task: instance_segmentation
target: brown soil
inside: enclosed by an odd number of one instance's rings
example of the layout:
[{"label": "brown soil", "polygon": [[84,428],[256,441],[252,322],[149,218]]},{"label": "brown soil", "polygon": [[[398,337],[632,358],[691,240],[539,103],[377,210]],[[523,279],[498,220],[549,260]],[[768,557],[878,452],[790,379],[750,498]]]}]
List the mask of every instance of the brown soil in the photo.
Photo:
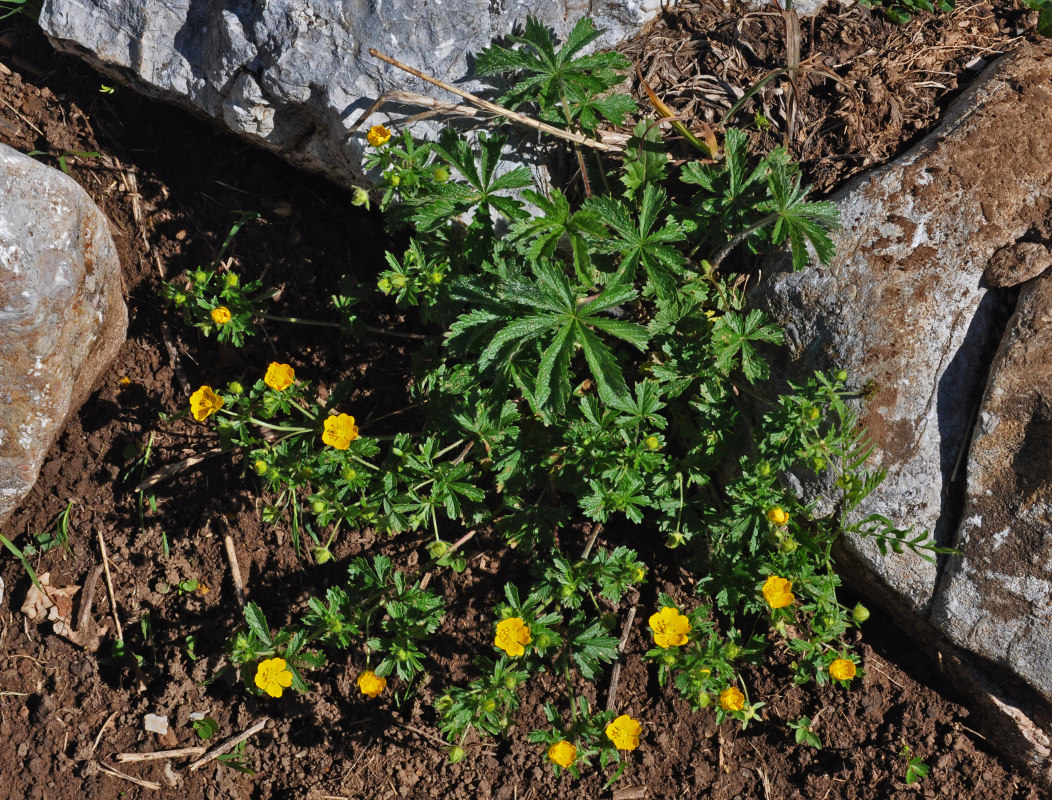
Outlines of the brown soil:
[{"label": "brown soil", "polygon": [[[0,568],[5,587],[0,622],[0,797],[58,800],[147,797],[272,798],[576,797],[859,798],[954,797],[995,800],[1046,798],[970,726],[967,702],[876,613],[858,643],[866,676],[851,690],[794,686],[784,652],[747,678],[754,695],[765,698],[764,719],[743,732],[730,722],[718,728],[710,711],[692,713],[638,656],[646,647],[638,623],[627,645],[617,705],[645,722],[644,741],[618,787],[604,792],[599,777],[556,779],[523,734],[539,723],[547,686],[543,677],[528,684],[511,738],[477,743],[460,765],[446,763],[430,702],[442,687],[471,679],[471,662],[502,584],[521,570],[521,556],[482,536],[471,541],[466,573],[435,576],[450,609],[423,687],[401,706],[389,692],[377,701],[364,701],[352,685],[361,658],[352,651],[320,672],[310,695],[276,700],[251,696],[229,678],[214,680],[223,646],[240,619],[222,539],[231,534],[248,592],[278,625],[300,611],[305,597],[338,579],[347,556],[380,549],[411,565],[422,542],[409,534],[377,542],[366,532],[338,547],[335,562],[319,568],[296,560],[285,528],[261,525],[261,488],[236,455],[210,458],[156,486],[141,515],[133,488],[143,475],[216,445],[202,425],[164,419],[186,408],[188,386],[255,375],[276,356],[328,386],[353,375],[363,388],[356,399],[364,424],[389,433],[385,412],[403,407],[410,354],[395,338],[349,344],[312,329],[271,326],[267,337],[239,351],[219,346],[185,327],[159,300],[160,283],[213,258],[239,208],[263,214],[237,238],[234,254],[241,270],[283,287],[278,313],[326,317],[325,301],[345,272],[372,284],[386,244],[380,217],[351,209],[347,195],[176,110],[146,101],[126,89],[100,93],[105,80],[77,60],[56,56],[33,25],[18,17],[0,22],[0,141],[24,152],[100,152],[100,157],[67,157],[71,174],[107,213],[120,251],[131,320],[128,340],[107,376],[52,449],[35,488],[0,533],[23,544],[52,526],[72,499],[71,556],[57,547],[32,560],[57,586],[81,585],[100,559],[98,533],[105,539],[124,640],[145,659],[140,671],[116,668],[53,634],[48,623],[34,628],[17,610],[31,584],[19,565],[6,557]],[[907,138],[931,126],[943,97],[935,90],[900,104],[894,137],[880,124],[820,123],[807,103],[799,116],[807,141],[824,143],[805,166],[822,187],[901,148]],[[805,26],[805,49],[850,19],[857,56],[839,55],[846,82],[861,85],[870,42],[901,41],[902,56],[920,65],[932,31],[960,31],[959,21],[982,20],[1008,40],[1021,23],[1010,7],[981,4],[947,17],[915,23],[923,38],[855,11],[830,13]],[[665,45],[672,52],[717,53],[718,38],[733,28],[756,70],[778,65],[782,23],[757,14],[731,25],[732,12],[684,3],[668,17]],[[183,760],[117,764],[114,755],[198,744],[188,718],[196,710],[216,719],[225,738],[269,716],[270,722],[247,745],[252,777],[213,762],[192,774]],[[826,747],[820,752],[794,743],[785,722],[811,715]],[[931,776],[914,788],[904,785],[903,743],[931,766]],[[667,556],[639,603],[645,609],[679,574]],[[940,79],[949,89],[968,79],[963,51],[955,62],[923,68],[954,72]],[[167,714],[173,728],[164,738],[142,730],[145,713]],[[401,321],[393,307],[376,298],[369,322],[380,327]],[[94,623],[112,627],[112,611],[100,580],[94,608]],[[106,768],[161,785],[157,791],[105,772]],[[210,590],[185,594],[175,587],[194,578]],[[137,461],[150,444],[147,466]],[[643,65],[656,63],[650,46]],[[197,637],[192,657],[186,637]]]}]

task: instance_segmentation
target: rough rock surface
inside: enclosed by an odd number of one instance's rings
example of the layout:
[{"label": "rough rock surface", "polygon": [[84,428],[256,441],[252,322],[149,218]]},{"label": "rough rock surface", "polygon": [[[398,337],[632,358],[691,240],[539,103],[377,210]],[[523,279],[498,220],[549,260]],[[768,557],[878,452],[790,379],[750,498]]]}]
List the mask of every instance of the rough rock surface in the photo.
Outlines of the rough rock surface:
[{"label": "rough rock surface", "polygon": [[[993,65],[947,112],[943,124],[903,157],[858,179],[832,198],[840,208],[843,229],[836,235],[837,255],[831,266],[775,275],[756,297],[786,329],[793,356],[786,372],[797,379],[819,369],[845,368],[868,397],[861,406],[863,421],[876,445],[875,464],[888,470],[887,481],[866,501],[863,512],[882,512],[901,526],[932,530],[941,543],[949,544],[957,532],[968,473],[964,462],[991,360],[1001,338],[1012,300],[1011,293],[992,288],[983,275],[989,264],[1002,284],[1031,277],[1045,268],[1052,202],[1052,153],[1047,146],[1047,132],[1052,129],[1052,45],[1022,48]],[[854,540],[848,545],[854,556],[883,579],[915,612],[929,611],[938,580],[938,568],[909,554],[882,558],[871,540]]]},{"label": "rough rock surface", "polygon": [[438,78],[473,91],[480,86],[461,81],[469,72],[468,57],[534,15],[564,37],[582,15],[588,14],[605,33],[599,44],[612,45],[636,29],[661,6],[658,0],[518,0],[433,0],[271,0],[265,3],[230,0],[45,0],[39,22],[57,47],[81,55],[99,69],[127,81],[151,96],[177,103],[222,122],[234,132],[342,185],[361,184],[365,173],[362,164],[367,126],[388,119],[384,109],[351,136],[346,132],[379,95],[388,90],[414,91],[448,103],[458,99],[374,59],[367,51],[373,47]]},{"label": "rough rock surface", "polygon": [[108,366],[126,337],[127,311],[122,294],[120,266],[106,219],[86,194],[70,177],[0,144],[0,376],[0,524],[33,486],[47,451],[68,418],[88,396],[98,376]]},{"label": "rough rock surface", "polygon": [[933,610],[932,621],[960,645],[1012,670],[1052,700],[1052,602],[1052,273],[1024,283],[1008,332],[994,360],[967,462],[968,492],[961,526],[955,545],[963,555],[949,560]]}]

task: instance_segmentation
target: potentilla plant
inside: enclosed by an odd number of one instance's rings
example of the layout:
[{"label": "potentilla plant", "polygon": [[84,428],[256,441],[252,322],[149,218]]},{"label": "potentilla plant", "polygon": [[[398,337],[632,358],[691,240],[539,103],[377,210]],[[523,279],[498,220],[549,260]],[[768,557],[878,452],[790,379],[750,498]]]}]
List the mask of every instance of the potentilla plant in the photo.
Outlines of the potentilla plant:
[{"label": "potentilla plant", "polygon": [[[761,660],[771,631],[795,652],[795,679],[848,686],[861,673],[843,635],[869,613],[839,603],[831,546],[845,533],[874,536],[881,548],[910,549],[926,557],[941,551],[926,534],[900,529],[883,516],[850,517],[884,475],[865,466],[871,449],[849,403],[854,396],[845,373],[820,375],[769,398],[767,354],[782,344],[782,331],[745,302],[744,279],[727,274],[723,265],[735,248],[789,247],[795,267],[832,258],[836,207],[807,200],[798,169],[783,149],[751,158],[746,134],[729,129],[703,147],[704,160],[675,167],[667,159],[659,125],[615,89],[626,62],[615,56],[581,56],[599,33],[583,19],[559,48],[550,32],[531,19],[522,36],[479,54],[483,73],[507,72],[504,103],[579,134],[638,118],[619,163],[576,150],[582,191],[536,186],[527,168],[501,168],[508,138],[498,131],[470,140],[452,129],[430,143],[378,124],[368,130],[369,165],[383,174],[381,206],[409,244],[378,270],[377,290],[445,332],[419,351],[413,397],[425,416],[423,430],[395,435],[382,457],[379,439],[360,433],[341,384],[320,404],[288,365],[274,363],[252,387],[201,388],[190,402],[195,419],[215,420],[224,443],[243,449],[269,491],[268,519],[289,514],[296,533],[303,507],[310,509],[315,558],[325,560],[337,529],[421,532],[420,544],[437,563],[458,567],[448,544],[462,529],[486,527],[508,541],[508,560],[528,552],[529,583],[509,585],[488,633],[478,635],[478,679],[445,691],[435,704],[452,760],[464,758],[476,736],[508,733],[523,685],[541,670],[559,675],[566,693],[545,705],[548,727],[529,734],[552,767],[575,776],[591,763],[618,776],[647,736],[646,722],[625,710],[597,711],[574,687],[599,680],[618,657],[628,589],[644,580],[654,547],[680,548],[697,579],[690,601],[665,596],[644,612],[659,680],[672,683],[695,706],[744,725],[761,718],[764,699],[751,695],[740,666]],[[372,629],[337,596],[313,609],[296,629],[274,635],[255,612],[231,652],[262,692],[299,684],[305,645],[365,638],[360,691],[379,694],[388,674],[407,682],[423,667],[438,608],[407,603],[411,579],[383,578],[378,563],[352,568],[352,578],[395,588],[366,594]],[[806,501],[790,490],[797,478],[810,476],[830,488],[826,497]],[[592,537],[580,556],[569,548],[587,529]],[[819,499],[836,513],[815,516]]]}]

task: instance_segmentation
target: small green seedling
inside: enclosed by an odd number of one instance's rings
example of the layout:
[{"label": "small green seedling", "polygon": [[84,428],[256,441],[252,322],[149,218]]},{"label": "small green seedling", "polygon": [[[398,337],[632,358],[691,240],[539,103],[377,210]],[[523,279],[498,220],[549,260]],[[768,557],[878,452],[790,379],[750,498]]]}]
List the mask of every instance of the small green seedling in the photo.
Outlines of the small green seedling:
[{"label": "small green seedling", "polygon": [[799,744],[806,744],[818,750],[822,749],[821,738],[813,731],[813,719],[806,717],[801,717],[799,720],[788,723],[788,727],[795,731],[795,741]]},{"label": "small green seedling", "polygon": [[201,740],[206,741],[212,738],[218,731],[218,724],[212,717],[203,717],[192,721],[192,725],[195,732]]},{"label": "small green seedling", "polygon": [[248,775],[256,775],[255,770],[250,767],[245,753],[246,743],[242,741],[228,753],[218,756],[216,760],[231,768]]},{"label": "small green seedling", "polygon": [[930,767],[923,762],[918,756],[911,756],[911,749],[908,744],[904,741],[901,749],[899,755],[907,760],[905,776],[905,784],[910,785],[918,783],[930,773]]}]

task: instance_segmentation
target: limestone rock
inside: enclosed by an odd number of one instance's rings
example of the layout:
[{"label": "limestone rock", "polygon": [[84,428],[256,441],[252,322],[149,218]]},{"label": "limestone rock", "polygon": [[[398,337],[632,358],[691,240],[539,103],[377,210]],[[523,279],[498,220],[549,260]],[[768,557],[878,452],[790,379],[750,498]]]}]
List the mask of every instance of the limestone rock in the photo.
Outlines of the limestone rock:
[{"label": "limestone rock", "polygon": [[1052,701],[1052,603],[1052,276],[1046,275],[1024,285],[1011,324],[994,361],[967,461],[968,489],[962,522],[955,545],[963,555],[949,560],[933,610],[932,621],[958,644],[1010,670]]},{"label": "limestone rock", "polygon": [[571,0],[447,0],[421,3],[417,0],[271,0],[265,3],[233,0],[44,0],[39,22],[57,48],[78,54],[102,71],[129,82],[148,95],[180,104],[225,124],[232,131],[344,186],[363,183],[367,125],[388,119],[384,110],[351,136],[347,132],[374,100],[386,90],[414,91],[451,103],[457,99],[378,61],[367,53],[371,46],[438,78],[476,92],[480,84],[461,81],[470,72],[468,57],[523,23],[528,15],[537,16],[563,38],[586,12],[605,34],[598,44],[609,47],[632,32],[660,7],[660,0],[602,0],[585,4]]},{"label": "limestone rock", "polygon": [[0,372],[4,377],[0,392],[0,520],[1,524],[35,483],[43,458],[70,415],[86,400],[98,376],[109,365],[124,340],[128,315],[122,294],[120,267],[105,217],[72,178],[0,144]]},{"label": "limestone rock", "polygon": [[[792,356],[785,373],[799,381],[816,370],[846,369],[865,396],[859,410],[876,448],[874,465],[888,470],[887,480],[865,503],[862,511],[883,513],[901,526],[930,530],[946,545],[956,533],[966,476],[963,464],[990,362],[1003,333],[1010,296],[991,288],[982,277],[993,256],[1047,225],[1052,216],[1052,154],[1045,139],[1052,128],[1052,44],[1023,48],[993,64],[949,110],[939,127],[904,156],[855,180],[832,198],[840,208],[843,229],[835,236],[837,255],[831,266],[775,274],[754,297],[786,330]],[[853,556],[890,586],[910,609],[924,613],[930,608],[937,581],[937,567],[908,553],[883,559],[870,539],[846,543]],[[1043,264],[1035,250],[1029,264],[1004,271],[1024,280]]]}]

